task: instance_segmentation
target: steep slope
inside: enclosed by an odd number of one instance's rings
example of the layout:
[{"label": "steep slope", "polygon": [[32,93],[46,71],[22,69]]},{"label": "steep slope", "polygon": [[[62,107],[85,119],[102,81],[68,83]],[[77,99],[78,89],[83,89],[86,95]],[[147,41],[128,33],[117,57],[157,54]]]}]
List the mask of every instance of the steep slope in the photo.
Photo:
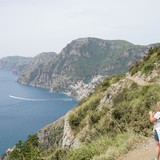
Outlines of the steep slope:
[{"label": "steep slope", "polygon": [[[160,51],[158,47],[154,47],[156,48],[151,48],[149,51],[148,56],[144,57],[144,60],[142,61],[137,62],[135,65],[130,68],[130,72],[132,76],[136,78],[137,77],[138,77],[149,83],[154,82],[159,83],[160,81],[160,69],[159,71],[160,65],[159,63],[160,59],[159,57]],[[156,53],[158,54],[155,54]]]},{"label": "steep slope", "polygon": [[[38,133],[39,143],[41,154],[38,154],[37,158],[48,160],[65,160],[63,159],[72,160],[110,160],[120,156],[133,148],[136,144],[145,139],[151,134],[152,127],[148,119],[148,112],[150,109],[154,110],[156,102],[160,100],[160,86],[158,82],[159,80],[159,71],[160,47],[157,47],[150,50],[148,56],[144,58],[145,59],[131,68],[129,73],[126,75],[113,76],[106,79],[99,85],[91,95],[80,101],[76,108],[66,114],[63,120],[63,123],[59,123],[61,127],[53,127],[55,131],[44,128]],[[146,79],[151,76],[154,71],[158,74],[154,78],[154,82],[143,84],[135,81],[135,76],[139,75],[139,80],[147,81],[143,79],[144,75]],[[59,140],[57,139],[58,148],[54,145],[56,140],[49,141],[50,137],[52,140],[52,135],[57,134],[59,130],[64,135],[60,134]],[[153,62],[153,58],[156,64],[155,66],[144,71],[144,67],[150,62]],[[21,151],[21,155],[25,155],[25,150],[24,152],[25,145],[16,147]],[[49,150],[41,144],[45,142],[52,146]],[[12,160],[15,160],[14,156],[19,156],[19,153],[12,151]],[[132,76],[128,74],[132,74],[134,69],[138,69]],[[57,123],[62,121],[62,120],[55,122]],[[40,136],[42,132],[44,136]]]},{"label": "steep slope", "polygon": [[7,57],[0,59],[0,69],[4,69],[12,71],[14,73],[19,75],[30,62],[31,58],[27,57],[14,56],[11,56]]},{"label": "steep slope", "polygon": [[[19,82],[25,84],[30,84],[36,86],[40,86],[49,88],[53,88],[54,91],[60,91],[67,92],[74,96],[78,97],[82,97],[83,92],[77,92],[77,90],[84,87],[87,88],[84,92],[90,91],[90,87],[85,85],[94,80],[94,82],[91,88],[94,88],[98,80],[98,83],[104,79],[104,77],[115,74],[124,73],[128,70],[129,65],[133,64],[136,61],[140,59],[145,55],[149,48],[149,46],[141,46],[135,45],[126,41],[120,40],[115,40],[111,41],[94,38],[81,38],[76,40],[75,40],[68,44],[61,52],[61,53],[56,56],[55,59],[51,60],[49,65],[43,65],[43,70],[40,69],[42,64],[41,65],[37,63],[36,66],[32,66],[32,64],[22,73],[19,79]],[[39,72],[36,70],[42,70]]]},{"label": "steep slope", "polygon": [[26,84],[29,84],[35,86],[47,87],[46,82],[50,83],[49,84],[53,82],[50,82],[52,69],[52,64],[54,61],[57,55],[55,52],[43,52],[36,56],[31,60],[29,65],[25,68],[21,74],[20,79],[19,77],[18,82]]}]

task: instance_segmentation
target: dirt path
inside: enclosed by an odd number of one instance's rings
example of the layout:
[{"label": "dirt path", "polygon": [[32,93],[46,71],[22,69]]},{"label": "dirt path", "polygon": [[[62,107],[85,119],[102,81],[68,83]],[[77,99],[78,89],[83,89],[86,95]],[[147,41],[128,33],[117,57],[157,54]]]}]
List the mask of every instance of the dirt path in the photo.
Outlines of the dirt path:
[{"label": "dirt path", "polygon": [[149,138],[147,141],[140,144],[135,148],[131,151],[130,151],[125,155],[119,158],[118,160],[152,160],[152,159],[154,156],[154,142],[152,138]]},{"label": "dirt path", "polygon": [[148,82],[147,82],[141,79],[142,78],[128,76],[126,78],[131,80],[138,84],[139,85],[145,86],[146,85],[153,84]]},{"label": "dirt path", "polygon": [[[119,158],[118,160],[152,160],[152,159],[154,156],[155,151],[154,148],[154,142],[153,138],[149,138],[148,140],[144,142],[137,145],[134,149],[130,151],[125,155]],[[131,80],[138,84],[139,85],[144,86],[153,84],[154,83],[150,83],[145,81],[140,78],[136,77],[127,76],[126,78]]]},{"label": "dirt path", "polygon": [[159,84],[160,86],[160,82],[149,82],[145,81],[138,77],[127,76],[126,78],[131,80],[138,84],[139,85],[144,86],[148,85]]}]

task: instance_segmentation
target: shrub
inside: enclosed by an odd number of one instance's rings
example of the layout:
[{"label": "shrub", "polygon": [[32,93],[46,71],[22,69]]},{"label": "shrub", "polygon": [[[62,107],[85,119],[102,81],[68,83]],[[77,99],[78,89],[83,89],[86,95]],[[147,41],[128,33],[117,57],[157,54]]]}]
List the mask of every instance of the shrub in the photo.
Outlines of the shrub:
[{"label": "shrub", "polygon": [[86,123],[87,119],[87,114],[94,112],[98,106],[100,102],[102,96],[99,92],[99,94],[95,95],[92,96],[79,105],[76,109],[71,112],[69,116],[69,123],[74,133],[75,134],[83,128],[83,127],[87,122]]},{"label": "shrub", "polygon": [[91,126],[98,122],[100,120],[101,116],[99,113],[100,112],[96,112],[89,115],[89,125]]},{"label": "shrub", "polygon": [[160,59],[160,47],[153,47],[155,48],[150,48],[148,53],[147,56],[144,57],[143,61],[136,62],[135,65],[131,66],[129,70],[130,74],[133,75],[139,71],[143,72],[142,73],[147,75],[147,74],[151,73],[151,72],[155,67],[154,63],[157,63]]},{"label": "shrub", "polygon": [[9,160],[32,160],[30,159],[35,160],[37,160],[40,155],[40,150],[38,146],[39,146],[38,138],[37,135],[31,135],[33,136],[28,136],[28,139],[24,142],[23,142],[20,140],[15,146],[14,150],[10,153],[9,158]]},{"label": "shrub", "polygon": [[150,74],[153,69],[154,69],[155,65],[156,64],[148,63],[150,64],[146,64],[142,69],[142,74],[148,75],[149,74]]}]

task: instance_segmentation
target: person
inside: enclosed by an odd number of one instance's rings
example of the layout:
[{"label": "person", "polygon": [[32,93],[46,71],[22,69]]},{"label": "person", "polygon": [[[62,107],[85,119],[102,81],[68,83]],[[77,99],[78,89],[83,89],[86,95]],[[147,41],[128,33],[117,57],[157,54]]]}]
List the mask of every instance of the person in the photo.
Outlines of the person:
[{"label": "person", "polygon": [[156,109],[157,107],[157,112],[155,114],[151,111],[149,111],[149,118],[150,122],[154,124],[153,131],[154,135],[155,151],[155,158],[152,160],[159,160],[160,156],[160,102],[157,102]]}]

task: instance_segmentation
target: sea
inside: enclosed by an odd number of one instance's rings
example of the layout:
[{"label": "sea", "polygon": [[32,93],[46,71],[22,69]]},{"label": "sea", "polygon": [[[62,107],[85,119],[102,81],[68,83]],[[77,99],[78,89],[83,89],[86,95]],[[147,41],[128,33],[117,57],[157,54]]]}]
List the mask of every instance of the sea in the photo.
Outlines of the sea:
[{"label": "sea", "polygon": [[74,98],[67,95],[63,93],[57,93],[51,92],[47,89],[39,88],[34,87],[17,83],[18,77],[10,72],[4,70],[0,70],[0,156],[4,153],[6,149],[15,145],[19,140],[23,140],[23,141],[27,139],[28,135],[35,133],[46,125],[56,120],[62,116],[67,112],[72,109],[77,105],[78,101]]}]

